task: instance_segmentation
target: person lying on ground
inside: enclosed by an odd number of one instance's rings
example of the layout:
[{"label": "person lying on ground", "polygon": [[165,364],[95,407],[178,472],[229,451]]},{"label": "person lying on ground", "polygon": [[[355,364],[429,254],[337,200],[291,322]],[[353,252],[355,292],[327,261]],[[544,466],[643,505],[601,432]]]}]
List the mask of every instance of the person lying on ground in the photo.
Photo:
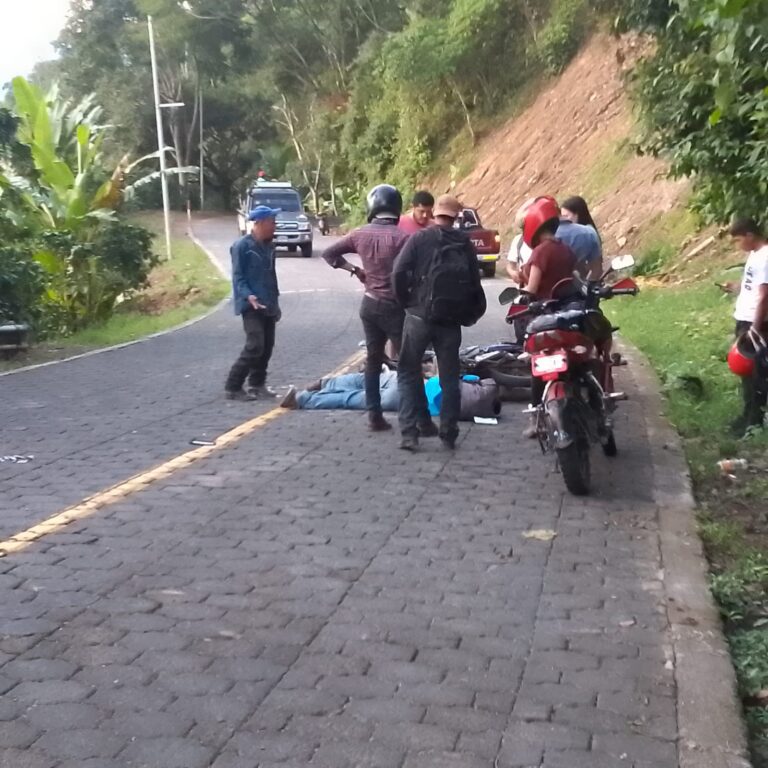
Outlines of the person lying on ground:
[{"label": "person lying on ground", "polygon": [[[300,392],[292,388],[281,403],[282,407],[289,409],[316,410],[365,410],[365,376],[361,373],[351,373],[316,381]],[[486,418],[500,415],[501,404],[496,383],[489,379],[481,381],[465,380],[460,381],[461,402],[460,421],[471,421],[477,416]],[[393,371],[383,371],[380,376],[379,384],[381,395],[382,411],[393,412],[398,410],[400,400],[398,390],[397,372]],[[427,374],[424,382],[426,399],[433,409],[438,410],[441,393],[433,375]]]}]

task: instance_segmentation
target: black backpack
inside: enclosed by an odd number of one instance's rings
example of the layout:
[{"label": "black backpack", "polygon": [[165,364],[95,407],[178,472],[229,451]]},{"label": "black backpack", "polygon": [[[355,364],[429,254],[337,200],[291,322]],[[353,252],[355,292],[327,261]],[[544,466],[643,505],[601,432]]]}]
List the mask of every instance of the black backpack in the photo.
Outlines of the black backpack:
[{"label": "black backpack", "polygon": [[426,319],[437,324],[452,324],[471,325],[476,321],[477,275],[472,273],[468,257],[468,243],[446,239],[441,232],[424,279],[425,289],[423,294],[426,298]]}]

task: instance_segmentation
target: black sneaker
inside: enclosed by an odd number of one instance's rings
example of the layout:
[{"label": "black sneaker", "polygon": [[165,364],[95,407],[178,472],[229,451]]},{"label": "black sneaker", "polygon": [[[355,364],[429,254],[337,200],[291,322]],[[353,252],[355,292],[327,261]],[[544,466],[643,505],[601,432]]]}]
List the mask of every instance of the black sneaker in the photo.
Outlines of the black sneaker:
[{"label": "black sneaker", "polygon": [[419,448],[419,444],[418,437],[414,435],[403,435],[400,444],[400,449],[411,452],[416,452]]},{"label": "black sneaker", "polygon": [[369,413],[368,426],[369,431],[374,432],[384,432],[392,430],[392,425],[385,419],[381,413],[377,412]]},{"label": "black sneaker", "polygon": [[225,395],[227,400],[246,402],[251,402],[257,399],[251,392],[247,392],[242,389],[238,390],[225,390]]},{"label": "black sneaker", "polygon": [[431,438],[438,437],[439,433],[438,428],[431,419],[418,425],[419,438]]},{"label": "black sneaker", "polygon": [[452,451],[456,449],[457,435],[441,435],[440,437],[443,447],[447,449]]}]

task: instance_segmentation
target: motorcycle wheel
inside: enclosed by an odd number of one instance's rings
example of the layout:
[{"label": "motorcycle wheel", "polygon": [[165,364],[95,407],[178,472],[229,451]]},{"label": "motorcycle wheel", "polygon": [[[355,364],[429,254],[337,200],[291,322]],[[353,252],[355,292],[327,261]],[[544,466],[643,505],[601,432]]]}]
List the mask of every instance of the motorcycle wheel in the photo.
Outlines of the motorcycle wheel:
[{"label": "motorcycle wheel", "polygon": [[610,457],[614,457],[618,455],[618,450],[616,442],[614,433],[611,431],[608,439],[602,446],[603,451],[605,456]]},{"label": "motorcycle wheel", "polygon": [[576,496],[581,496],[589,494],[591,487],[591,472],[590,467],[589,444],[585,441],[574,441],[568,447],[557,450],[559,464],[567,489]]}]

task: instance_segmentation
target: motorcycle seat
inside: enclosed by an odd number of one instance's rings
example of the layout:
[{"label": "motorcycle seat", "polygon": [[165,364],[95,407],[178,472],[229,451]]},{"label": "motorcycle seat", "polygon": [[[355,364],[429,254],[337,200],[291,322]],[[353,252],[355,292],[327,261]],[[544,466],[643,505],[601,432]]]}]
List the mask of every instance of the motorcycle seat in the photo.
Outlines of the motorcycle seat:
[{"label": "motorcycle seat", "polygon": [[527,330],[527,334],[533,334],[556,330],[581,330],[583,321],[587,318],[588,312],[582,309],[573,309],[540,316],[533,319],[529,324]]}]

